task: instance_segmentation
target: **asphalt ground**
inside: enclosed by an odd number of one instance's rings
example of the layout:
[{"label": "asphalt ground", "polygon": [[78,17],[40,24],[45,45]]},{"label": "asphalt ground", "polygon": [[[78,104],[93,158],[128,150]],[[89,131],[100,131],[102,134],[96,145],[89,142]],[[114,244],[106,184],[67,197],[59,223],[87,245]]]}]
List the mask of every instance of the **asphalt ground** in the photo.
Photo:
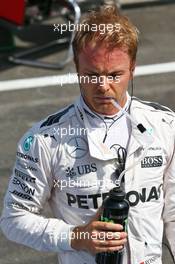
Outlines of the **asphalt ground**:
[{"label": "asphalt ground", "polygon": [[[34,123],[73,101],[79,93],[79,87],[75,84],[61,85],[16,91],[8,91],[0,92],[0,186],[0,212],[2,209],[3,199],[11,172],[15,157],[16,146],[17,142],[26,130],[31,127]],[[170,5],[156,6],[128,9],[122,11],[129,16],[139,29],[140,33],[140,43],[137,64],[142,65],[170,62],[175,61],[175,50],[174,46],[175,40],[175,24],[174,20],[175,16],[175,4]],[[136,77],[134,83],[134,94],[142,99],[147,100],[156,101],[169,107],[175,111],[175,74],[173,73],[165,73]],[[48,264],[56,264],[56,255],[52,253],[48,253],[38,252],[32,249],[14,243],[7,240],[0,231],[0,264]],[[51,75],[64,74],[75,71],[73,63],[69,63],[63,70],[58,71],[39,69],[23,66],[14,66],[5,62],[3,55],[0,67],[0,81]],[[173,264],[172,259],[166,246],[163,246],[163,264]],[[57,61],[61,60],[64,51],[46,56],[51,61]],[[51,214],[48,206],[45,211],[46,216]]]}]

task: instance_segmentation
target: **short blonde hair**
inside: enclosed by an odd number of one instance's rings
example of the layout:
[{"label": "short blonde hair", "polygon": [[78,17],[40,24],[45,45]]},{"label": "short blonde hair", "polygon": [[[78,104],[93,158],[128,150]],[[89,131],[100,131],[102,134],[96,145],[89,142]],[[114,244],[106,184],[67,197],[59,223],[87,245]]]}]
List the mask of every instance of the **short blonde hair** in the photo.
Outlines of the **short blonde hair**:
[{"label": "short blonde hair", "polygon": [[[79,26],[84,25],[83,31],[81,27],[76,28],[75,36],[73,42],[73,46],[74,58],[77,65],[78,61],[78,54],[85,48],[87,44],[99,44],[104,43],[108,49],[111,50],[117,47],[125,49],[130,57],[132,62],[135,61],[137,52],[138,42],[138,30],[131,22],[127,17],[121,14],[116,6],[101,6],[98,11],[92,11],[86,15],[86,17],[80,22]],[[112,25],[112,30],[106,30],[102,35],[100,29],[100,25],[104,25],[107,27],[104,29],[108,29],[108,25]],[[96,24],[97,31],[89,30],[89,28],[92,29]],[[117,29],[116,27],[117,24]]]}]

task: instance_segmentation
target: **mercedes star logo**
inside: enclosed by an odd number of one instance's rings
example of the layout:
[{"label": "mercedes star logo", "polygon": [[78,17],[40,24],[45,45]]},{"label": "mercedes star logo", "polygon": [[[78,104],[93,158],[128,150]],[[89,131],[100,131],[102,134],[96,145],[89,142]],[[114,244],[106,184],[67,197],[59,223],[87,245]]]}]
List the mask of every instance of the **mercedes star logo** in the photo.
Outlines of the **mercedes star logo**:
[{"label": "mercedes star logo", "polygon": [[69,156],[73,158],[78,159],[83,157],[87,154],[88,150],[88,145],[86,141],[81,137],[79,136],[80,137],[75,137],[70,139],[67,144],[66,150]]}]

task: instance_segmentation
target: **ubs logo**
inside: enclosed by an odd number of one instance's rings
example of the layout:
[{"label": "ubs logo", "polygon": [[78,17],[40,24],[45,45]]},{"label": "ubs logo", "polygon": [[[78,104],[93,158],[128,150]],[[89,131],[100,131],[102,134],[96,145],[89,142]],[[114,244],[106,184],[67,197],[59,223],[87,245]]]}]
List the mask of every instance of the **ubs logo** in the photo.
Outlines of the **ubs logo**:
[{"label": "ubs logo", "polygon": [[90,163],[92,164],[88,164],[80,165],[74,168],[75,167],[71,168],[69,166],[66,170],[66,177],[72,178],[77,175],[81,175],[79,176],[86,174],[88,174],[92,172],[96,172],[97,170],[96,164],[94,163]]}]

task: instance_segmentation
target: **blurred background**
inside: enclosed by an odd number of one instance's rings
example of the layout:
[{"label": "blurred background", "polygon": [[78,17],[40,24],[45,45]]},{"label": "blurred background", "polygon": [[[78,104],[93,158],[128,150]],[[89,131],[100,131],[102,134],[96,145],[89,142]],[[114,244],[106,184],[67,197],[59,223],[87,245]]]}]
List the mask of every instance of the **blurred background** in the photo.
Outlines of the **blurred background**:
[{"label": "blurred background", "polygon": [[[139,97],[144,100],[149,100],[158,102],[175,110],[175,0],[122,0],[88,1],[82,0],[78,1],[70,0],[33,0],[29,1],[15,0],[0,0],[0,7],[0,127],[0,213],[2,209],[4,196],[15,158],[16,144],[25,131],[31,127],[34,123],[42,119],[73,101],[79,93],[79,88],[74,77],[76,72],[72,59],[72,55],[70,42],[73,37],[73,33],[66,29],[61,35],[58,25],[78,22],[81,15],[94,8],[100,5],[114,3],[130,18],[140,31],[140,40],[134,84],[134,95]],[[50,263],[57,264],[56,255],[52,253],[44,253],[33,250],[9,241],[4,237],[0,230],[0,264],[11,264]],[[173,262],[167,246],[163,243],[163,264],[172,264]],[[49,216],[50,212],[47,207],[44,213]],[[69,78],[64,75],[69,74]]]}]

